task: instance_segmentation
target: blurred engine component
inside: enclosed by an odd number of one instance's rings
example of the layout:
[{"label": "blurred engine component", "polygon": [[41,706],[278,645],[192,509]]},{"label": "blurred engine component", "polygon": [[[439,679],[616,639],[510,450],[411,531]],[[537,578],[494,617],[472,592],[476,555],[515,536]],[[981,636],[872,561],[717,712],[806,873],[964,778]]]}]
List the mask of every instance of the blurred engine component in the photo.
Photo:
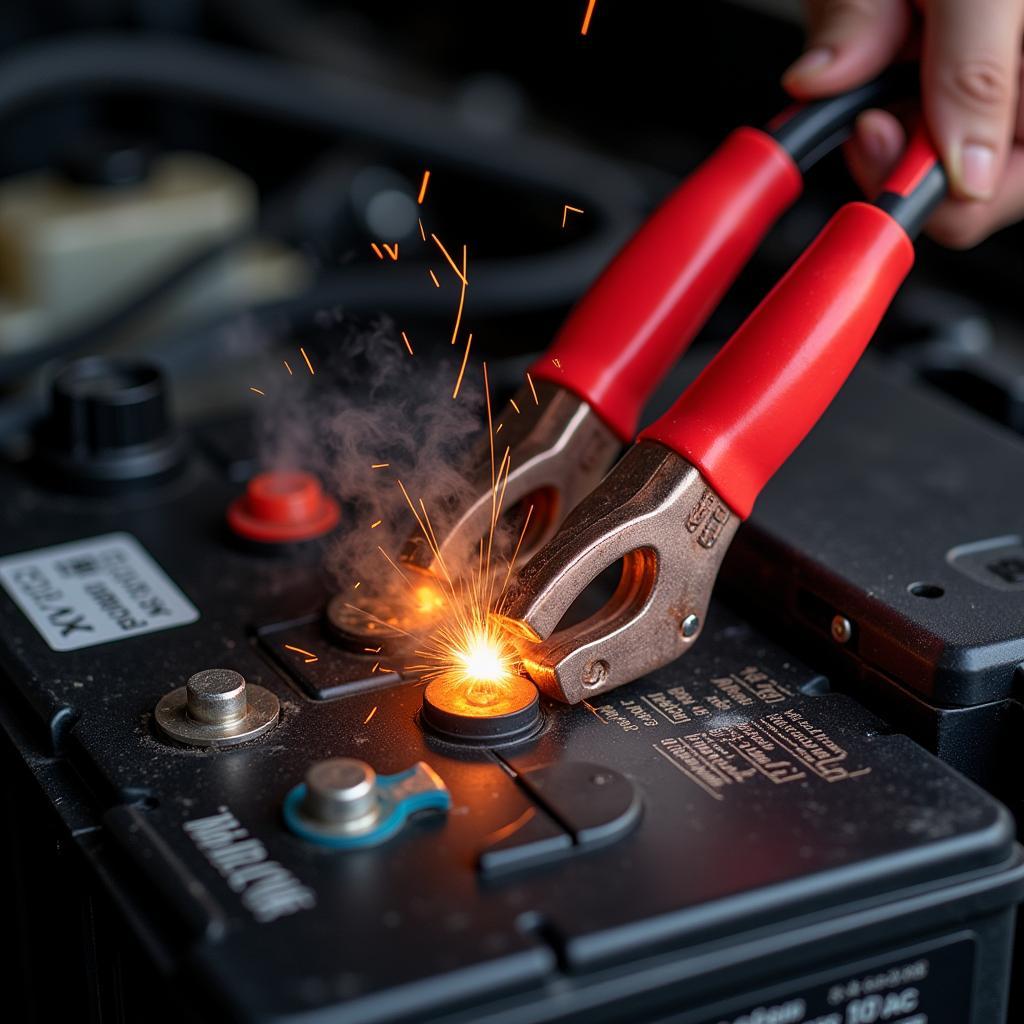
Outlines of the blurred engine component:
[{"label": "blurred engine component", "polygon": [[[194,153],[169,153],[151,158],[138,147],[96,151],[88,162],[79,152],[59,171],[46,170],[10,178],[0,184],[0,356],[25,349],[84,318],[92,318],[129,299],[145,284],[210,247],[254,231],[259,210],[255,184],[245,175],[220,160]],[[294,290],[303,277],[300,263],[277,247],[248,251],[241,263],[219,259],[174,299],[177,308],[278,295]],[[164,309],[164,319],[176,311]]]}]

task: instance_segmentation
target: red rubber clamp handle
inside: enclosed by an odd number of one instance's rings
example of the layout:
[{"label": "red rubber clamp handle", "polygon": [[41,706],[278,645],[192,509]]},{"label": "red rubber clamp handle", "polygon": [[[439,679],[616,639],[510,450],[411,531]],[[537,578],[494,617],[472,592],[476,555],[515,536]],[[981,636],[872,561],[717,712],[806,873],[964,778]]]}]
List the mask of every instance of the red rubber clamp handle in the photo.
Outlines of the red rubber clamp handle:
[{"label": "red rubber clamp handle", "polygon": [[680,185],[630,241],[581,300],[549,349],[530,369],[535,378],[555,382],[585,400],[625,444],[633,440],[643,407],[659,382],[683,352],[779,215],[795,201],[802,189],[801,173],[787,152],[767,134],[754,128],[739,128],[703,164]]},{"label": "red rubber clamp handle", "polygon": [[860,202],[847,204],[836,213],[816,239],[672,408],[639,436],[668,446],[700,469],[705,478],[737,515],[745,519],[761,489],[814,425],[853,369],[914,261],[914,246],[902,226],[883,209]]},{"label": "red rubber clamp handle", "polygon": [[938,160],[936,151],[923,120],[919,118],[911,134],[903,155],[884,183],[880,191],[907,198],[922,185],[927,175],[936,167]]}]

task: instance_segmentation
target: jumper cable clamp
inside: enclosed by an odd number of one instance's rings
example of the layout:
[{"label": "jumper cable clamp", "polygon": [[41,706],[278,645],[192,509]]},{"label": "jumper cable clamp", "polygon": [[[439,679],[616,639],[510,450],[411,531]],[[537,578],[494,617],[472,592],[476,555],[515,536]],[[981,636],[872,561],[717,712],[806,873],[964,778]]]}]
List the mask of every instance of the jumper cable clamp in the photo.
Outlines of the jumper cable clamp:
[{"label": "jumper cable clamp", "polygon": [[[913,238],[946,191],[945,177],[923,128],[917,129],[901,161],[874,203],[852,202],[839,209],[810,246],[667,413],[643,431],[605,480],[575,508],[555,535],[520,572],[502,607],[502,619],[525,640],[521,652],[526,673],[550,696],[572,703],[628,683],[684,654],[699,638],[720,564],[740,522],[748,516],[758,493],[818,420],[859,359],[914,260]],[[558,631],[560,620],[583,591],[600,573],[622,559],[621,581],[604,607],[582,623]]]}]

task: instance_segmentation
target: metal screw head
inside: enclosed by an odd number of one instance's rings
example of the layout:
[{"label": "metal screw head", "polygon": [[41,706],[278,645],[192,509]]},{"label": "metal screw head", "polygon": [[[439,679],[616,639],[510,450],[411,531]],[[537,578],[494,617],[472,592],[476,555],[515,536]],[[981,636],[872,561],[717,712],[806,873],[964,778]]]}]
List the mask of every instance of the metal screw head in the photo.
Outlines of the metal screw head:
[{"label": "metal screw head", "polygon": [[376,773],[367,763],[353,758],[331,758],[314,764],[307,772],[305,779],[306,791],[301,807],[301,814],[315,823],[356,831],[361,830],[377,818],[379,811]]},{"label": "metal screw head", "polygon": [[607,662],[599,659],[592,662],[587,665],[584,671],[582,679],[584,687],[589,688],[595,688],[599,686],[607,679],[609,671],[609,667]]},{"label": "metal screw head", "polygon": [[247,708],[246,685],[244,677],[238,672],[227,669],[208,669],[199,672],[190,677],[186,685],[186,707],[188,716],[199,722],[222,725],[238,722],[245,716]]},{"label": "metal screw head", "polygon": [[680,625],[680,631],[682,636],[687,639],[693,637],[697,632],[700,626],[700,620],[698,616],[691,613],[684,618]]},{"label": "metal screw head", "polygon": [[852,625],[848,619],[841,615],[837,615],[832,619],[830,629],[832,638],[839,644],[845,644],[849,642],[852,637]]}]

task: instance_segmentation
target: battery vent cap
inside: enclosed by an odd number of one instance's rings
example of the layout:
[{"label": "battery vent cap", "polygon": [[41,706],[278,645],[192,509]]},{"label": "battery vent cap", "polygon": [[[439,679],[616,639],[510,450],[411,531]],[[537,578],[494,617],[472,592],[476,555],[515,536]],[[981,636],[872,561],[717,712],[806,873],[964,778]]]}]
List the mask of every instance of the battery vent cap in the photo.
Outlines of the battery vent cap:
[{"label": "battery vent cap", "polygon": [[294,543],[315,539],[331,531],[338,523],[340,514],[337,502],[325,493],[319,480],[311,474],[303,471],[273,471],[259,474],[250,480],[244,493],[228,507],[227,520],[232,530],[244,539],[261,543]]}]

